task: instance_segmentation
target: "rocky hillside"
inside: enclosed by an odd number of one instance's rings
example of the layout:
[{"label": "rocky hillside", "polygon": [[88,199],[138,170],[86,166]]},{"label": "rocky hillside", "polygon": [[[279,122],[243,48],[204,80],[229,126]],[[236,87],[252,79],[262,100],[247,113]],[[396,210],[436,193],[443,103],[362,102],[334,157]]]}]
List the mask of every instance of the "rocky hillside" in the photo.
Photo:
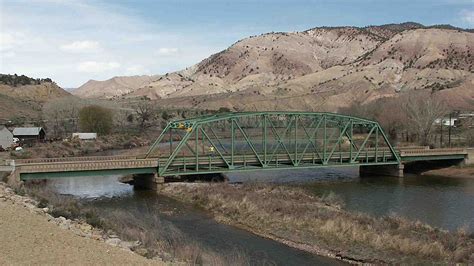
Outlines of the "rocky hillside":
[{"label": "rocky hillside", "polygon": [[[110,81],[96,82],[91,87],[87,83],[73,93],[82,97],[147,97],[151,99],[161,99],[163,105],[208,108],[228,107],[240,110],[247,109],[303,109],[310,110],[321,109],[332,111],[355,102],[366,103],[382,97],[395,97],[402,93],[418,90],[422,90],[444,97],[453,108],[465,109],[474,107],[474,33],[470,30],[462,30],[446,25],[426,27],[416,23],[404,23],[379,26],[355,27],[322,27],[294,33],[271,33],[250,37],[239,41],[225,50],[213,55],[187,70],[160,76],[151,77],[140,86],[129,87],[126,93],[110,85]],[[90,92],[100,90],[101,96]],[[121,78],[134,80],[137,77]]]},{"label": "rocky hillside", "polygon": [[108,98],[116,96],[120,96],[125,95],[138,89],[145,86],[154,80],[154,76],[141,75],[143,76],[114,77],[105,81],[90,80],[78,88],[73,90],[73,94],[86,98]]},{"label": "rocky hillside", "polygon": [[42,105],[49,100],[64,97],[70,95],[70,94],[61,88],[49,78],[43,79],[35,79],[22,75],[21,76],[15,75],[0,74],[0,119],[9,119],[21,117],[26,117],[30,118],[35,117],[39,117]]}]

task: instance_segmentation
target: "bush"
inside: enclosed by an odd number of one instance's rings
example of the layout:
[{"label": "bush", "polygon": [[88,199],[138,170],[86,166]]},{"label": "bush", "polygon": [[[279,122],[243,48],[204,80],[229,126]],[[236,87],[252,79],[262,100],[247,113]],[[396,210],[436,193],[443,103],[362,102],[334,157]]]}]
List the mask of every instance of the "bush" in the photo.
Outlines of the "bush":
[{"label": "bush", "polygon": [[111,132],[113,120],[113,116],[112,112],[108,109],[96,105],[87,106],[82,108],[79,113],[79,126],[83,132],[92,132],[100,134],[107,134]]}]

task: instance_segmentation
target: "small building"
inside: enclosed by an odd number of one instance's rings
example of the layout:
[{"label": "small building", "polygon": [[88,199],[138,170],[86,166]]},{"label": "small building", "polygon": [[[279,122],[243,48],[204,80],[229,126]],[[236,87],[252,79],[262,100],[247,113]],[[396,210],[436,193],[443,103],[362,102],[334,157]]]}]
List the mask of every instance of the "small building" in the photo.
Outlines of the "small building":
[{"label": "small building", "polygon": [[81,140],[96,140],[97,138],[97,133],[73,133],[72,136],[73,140],[75,138],[77,138]]},{"label": "small building", "polygon": [[11,147],[14,143],[13,138],[13,134],[5,127],[4,126],[0,126],[0,148],[5,149],[7,149]]},{"label": "small building", "polygon": [[14,137],[18,138],[23,141],[28,140],[34,140],[41,141],[45,139],[46,134],[43,128],[41,127],[20,127],[18,128],[14,128],[13,133]]}]

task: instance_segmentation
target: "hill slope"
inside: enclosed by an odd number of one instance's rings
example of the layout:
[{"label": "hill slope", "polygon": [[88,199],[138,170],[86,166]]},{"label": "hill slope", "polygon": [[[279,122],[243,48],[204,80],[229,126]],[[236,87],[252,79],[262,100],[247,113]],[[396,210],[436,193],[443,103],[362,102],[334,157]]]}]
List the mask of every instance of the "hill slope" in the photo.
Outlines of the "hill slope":
[{"label": "hill slope", "polygon": [[[239,41],[225,50],[213,55],[187,70],[151,78],[142,85],[129,90],[123,97],[140,97],[145,96],[151,99],[160,99],[166,105],[207,108],[232,107],[236,109],[323,109],[332,111],[356,101],[364,103],[383,97],[395,97],[401,93],[417,90],[422,90],[442,96],[456,109],[473,108],[474,94],[474,33],[470,30],[463,30],[444,25],[427,27],[416,23],[404,23],[360,28],[354,27],[322,27],[294,33],[270,33],[247,38]],[[115,88],[104,82],[95,84],[103,94],[98,97],[113,97],[119,95]],[[90,97],[93,88],[86,84],[74,93],[82,97]]]},{"label": "hill slope", "polygon": [[0,74],[0,119],[9,119],[22,117],[27,118],[38,118],[41,114],[41,108],[43,104],[50,100],[71,95],[61,88],[50,79],[34,79],[24,76]]}]

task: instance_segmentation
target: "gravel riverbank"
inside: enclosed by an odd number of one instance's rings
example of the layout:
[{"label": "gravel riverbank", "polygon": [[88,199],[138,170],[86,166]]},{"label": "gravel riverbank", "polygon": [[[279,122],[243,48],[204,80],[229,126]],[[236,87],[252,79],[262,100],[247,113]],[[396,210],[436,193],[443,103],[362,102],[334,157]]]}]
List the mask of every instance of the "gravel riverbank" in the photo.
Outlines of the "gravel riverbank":
[{"label": "gravel riverbank", "polygon": [[36,202],[30,198],[18,195],[4,184],[0,182],[0,242],[3,246],[0,250],[0,265],[32,265],[36,264],[59,265],[75,264],[90,265],[163,265],[161,261],[147,259],[129,250],[137,243],[126,242],[114,237],[109,236],[103,232],[85,223],[69,220],[62,217],[55,218],[48,214],[48,208],[38,208]]}]

